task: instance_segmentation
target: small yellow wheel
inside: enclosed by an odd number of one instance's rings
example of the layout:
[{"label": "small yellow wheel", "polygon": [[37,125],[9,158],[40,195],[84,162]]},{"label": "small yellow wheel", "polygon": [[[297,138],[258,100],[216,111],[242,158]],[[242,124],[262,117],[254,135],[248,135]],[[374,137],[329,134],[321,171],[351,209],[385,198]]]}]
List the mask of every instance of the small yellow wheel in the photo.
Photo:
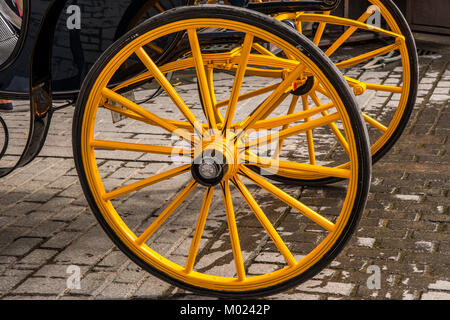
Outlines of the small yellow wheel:
[{"label": "small yellow wheel", "polygon": [[[296,285],[310,278],[335,258],[351,235],[364,208],[370,183],[371,163],[366,128],[351,92],[336,68],[308,39],[273,18],[248,10],[224,6],[179,7],[152,18],[123,37],[100,58],[84,82],[74,117],[74,155],[81,183],[87,199],[98,221],[118,247],[145,270],[179,287],[204,294],[225,297],[251,297],[272,294]],[[309,131],[327,127],[332,123],[339,127],[347,148],[340,160],[346,167],[324,162],[310,163],[308,159],[295,156],[295,150],[308,147],[307,136]],[[342,179],[340,184],[329,190],[303,190],[269,182],[263,174],[254,173],[250,167],[293,177],[321,174]],[[321,98],[328,101],[317,107],[285,114],[290,105],[283,102],[297,85],[301,85],[313,77],[315,86],[323,88],[325,94]],[[190,51],[178,59],[161,65],[155,64],[150,44],[181,31],[184,35],[182,41],[189,44]],[[122,93],[128,87],[151,78],[156,79],[165,92],[153,100],[141,105]],[[139,61],[147,70],[118,84],[111,81],[122,65],[130,61]],[[231,32],[239,40],[224,47],[198,40],[219,26],[222,32]],[[268,45],[277,46],[286,53],[285,59],[271,55],[262,50]],[[109,120],[111,111],[125,117],[119,125],[113,126]],[[268,256],[276,260],[269,268],[253,267]],[[277,148],[282,140],[294,153],[278,153]],[[332,143],[334,135],[323,132],[323,141]],[[172,83],[163,74],[175,72]],[[275,146],[272,152],[264,153],[269,145]],[[192,80],[183,86],[182,76]]]}]

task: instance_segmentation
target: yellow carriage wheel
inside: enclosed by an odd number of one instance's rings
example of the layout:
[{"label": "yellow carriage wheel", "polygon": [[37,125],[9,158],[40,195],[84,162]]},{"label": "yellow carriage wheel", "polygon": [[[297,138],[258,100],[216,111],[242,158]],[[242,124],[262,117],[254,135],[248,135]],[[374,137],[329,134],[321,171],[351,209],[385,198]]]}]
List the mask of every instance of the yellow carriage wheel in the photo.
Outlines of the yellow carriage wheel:
[{"label": "yellow carriage wheel", "polygon": [[[272,294],[294,286],[312,277],[334,259],[351,235],[364,208],[370,183],[371,163],[366,129],[351,92],[333,64],[306,38],[270,17],[248,10],[213,5],[209,6],[178,8],[152,18],[129,33],[108,49],[91,70],[83,85],[74,117],[74,156],[81,183],[87,199],[100,224],[119,248],[141,267],[158,277],[182,288],[204,294],[225,297],[251,297]],[[261,148],[282,140],[299,148],[307,144],[305,133],[336,122],[341,128],[348,145],[345,161],[351,164],[346,168],[338,168],[319,163],[314,164],[286,155],[275,157],[261,153]],[[337,205],[325,205],[330,199],[320,195],[300,201],[297,190],[273,183],[249,169],[250,165],[293,176],[300,173],[306,175],[325,174],[344,179],[340,186],[332,190]],[[278,110],[293,89],[293,84],[307,77],[313,77],[324,89],[331,102],[318,108],[293,113],[286,115]],[[155,65],[148,44],[178,32],[185,32],[184,41],[190,44],[191,52],[180,59],[161,65]],[[119,92],[128,86],[153,76],[166,92],[144,106]],[[231,32],[239,39],[232,48],[212,47],[200,40],[203,34],[218,26],[225,32]],[[266,244],[280,257],[274,270],[255,271],[249,266],[258,254],[266,254],[254,246]],[[119,84],[110,82],[116,71],[130,59],[139,60],[147,70]],[[196,85],[186,90],[177,83],[172,83],[163,75],[168,72],[194,73],[198,79],[201,97],[193,97]],[[277,46],[289,54],[289,59],[263,55],[256,49],[267,44]],[[125,122],[119,126],[111,126],[108,116],[109,111],[121,114]],[[288,221],[272,218],[285,207]],[[204,261],[210,251],[215,267],[210,268]],[[240,104],[249,94],[255,97],[254,103]],[[302,243],[302,233],[308,233],[309,244]],[[108,161],[107,152],[113,152],[117,161]],[[267,75],[283,74],[282,82]],[[183,241],[172,239],[171,232],[178,233]],[[293,237],[279,223],[286,223],[286,228],[292,228]],[[115,167],[121,158],[124,164],[119,170]],[[264,74],[251,71],[265,67]],[[257,236],[263,236],[264,241],[253,241]],[[229,98],[218,102],[221,95]],[[227,247],[221,252],[218,244]],[[248,219],[254,220],[250,229]],[[167,161],[159,161],[166,155]]]},{"label": "yellow carriage wheel", "polygon": [[[346,79],[358,100],[368,129],[373,163],[379,161],[394,145],[405,129],[415,105],[417,94],[419,78],[418,56],[414,39],[408,24],[400,11],[392,0],[349,0],[350,12],[355,13],[351,5],[356,2],[360,8],[365,2],[364,10],[358,14],[356,20],[340,17],[334,12],[326,12],[318,13],[310,12],[282,13],[276,16],[277,20],[284,21],[288,20],[294,22],[297,31],[306,33],[306,25],[313,23],[316,27],[311,36],[311,40],[324,51],[327,56],[333,59],[338,54],[342,54],[345,58],[339,61],[334,59],[337,67],[348,75]],[[313,185],[330,183],[338,180],[334,178],[320,175],[312,178],[272,175],[273,179],[287,183]],[[351,50],[345,47],[354,38],[362,39],[368,36],[374,36],[383,41],[377,47],[368,46],[362,50],[357,50],[358,46],[354,46]],[[320,100],[316,95],[322,91],[320,87],[317,87],[305,94],[313,101],[313,105],[320,104]],[[369,69],[378,63],[375,59],[388,54],[386,68]],[[337,26],[344,28],[339,35],[324,37],[328,30]],[[370,74],[384,73],[388,74],[374,80]],[[301,108],[304,100],[300,99],[297,108]],[[313,158],[314,148],[310,148],[310,153]],[[339,134],[338,130],[334,127],[333,131]],[[356,79],[360,75],[364,79]],[[315,136],[311,135],[311,142]],[[380,61],[380,66],[385,61]]]}]

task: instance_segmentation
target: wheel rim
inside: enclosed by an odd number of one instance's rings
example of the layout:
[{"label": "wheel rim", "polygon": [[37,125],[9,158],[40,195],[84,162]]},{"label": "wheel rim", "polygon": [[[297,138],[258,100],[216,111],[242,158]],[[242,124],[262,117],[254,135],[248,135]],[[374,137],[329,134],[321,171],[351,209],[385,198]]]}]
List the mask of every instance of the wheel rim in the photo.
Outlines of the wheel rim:
[{"label": "wheel rim", "polygon": [[[141,259],[154,268],[174,279],[193,286],[213,290],[238,292],[256,290],[277,285],[302,274],[328,253],[343,233],[353,212],[358,192],[359,158],[351,121],[337,91],[314,63],[289,43],[264,30],[236,21],[216,19],[191,19],[165,25],[139,37],[124,47],[103,69],[92,88],[85,110],[81,135],[81,153],[85,176],[93,197],[103,217],[122,243]],[[181,203],[198,187],[198,182],[193,178],[156,219],[142,234],[136,235],[126,224],[111,202],[116,198],[190,171],[192,164],[183,165],[126,186],[106,191],[96,159],[96,150],[114,150],[148,152],[154,154],[189,154],[193,160],[195,154],[204,154],[206,149],[197,137],[178,127],[190,128],[199,135],[213,136],[211,132],[216,133],[214,142],[205,145],[224,145],[235,150],[252,142],[243,140],[243,129],[250,129],[273,122],[280,123],[277,117],[258,121],[271,107],[270,102],[238,124],[233,121],[235,102],[228,108],[222,123],[219,114],[211,106],[215,101],[208,92],[208,75],[204,67],[206,59],[211,57],[202,53],[198,46],[196,29],[213,28],[217,26],[246,33],[239,60],[244,62],[247,51],[248,64],[283,63],[287,66],[300,68],[298,61],[317,79],[331,99],[339,117],[328,119],[325,124],[332,120],[341,121],[348,145],[348,169],[297,163],[280,163],[295,174],[308,172],[315,175],[317,171],[338,176],[347,180],[346,192],[340,212],[335,222],[330,221],[247,168],[244,162],[252,159],[249,153],[237,152],[239,160],[229,161],[233,166],[219,183],[206,189],[188,256],[184,265],[176,263],[151,248],[147,241]],[[193,53],[192,57],[166,65],[172,71],[195,66],[200,83],[202,98],[207,103],[206,122],[201,124],[170,85],[161,76],[160,83],[188,121],[182,122],[162,120],[150,112],[143,110],[109,88],[108,84],[114,73],[134,52],[153,75],[165,73],[166,69],[157,67],[142,48],[145,44],[165,35],[187,30]],[[274,228],[241,178],[251,180],[329,231],[327,236],[308,254],[301,258],[295,257]],[[235,185],[286,260],[286,266],[274,272],[250,277],[246,276],[242,260],[242,250],[239,246],[238,233],[230,191],[230,182]],[[236,270],[236,276],[230,277],[206,274],[194,270],[196,254],[215,188],[222,189]],[[192,149],[124,143],[95,139],[96,119],[99,106],[112,110],[121,111],[105,102],[106,98],[113,100],[126,108],[122,113],[140,121],[158,125],[187,141]],[[272,43],[282,48],[296,60],[270,59],[260,56],[253,57],[250,53],[252,41],[256,37]],[[248,67],[246,63],[241,62],[237,68],[235,79],[244,78]],[[240,100],[239,79],[233,86],[230,101]],[[266,167],[265,159],[258,158],[256,164]],[[224,128],[233,128],[236,136],[232,136]],[[292,80],[289,86],[285,85],[282,90],[292,87]],[[287,80],[292,75],[292,71],[286,75]]]}]

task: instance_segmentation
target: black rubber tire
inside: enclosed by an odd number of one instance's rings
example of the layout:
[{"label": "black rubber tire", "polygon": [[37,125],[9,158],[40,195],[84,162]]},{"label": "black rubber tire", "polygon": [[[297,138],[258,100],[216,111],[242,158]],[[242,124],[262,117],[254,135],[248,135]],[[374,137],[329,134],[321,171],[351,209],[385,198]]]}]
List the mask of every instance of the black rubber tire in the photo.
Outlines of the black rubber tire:
[{"label": "black rubber tire", "polygon": [[4,134],[4,136],[2,144],[0,146],[2,146],[0,153],[0,160],[2,159],[6,152],[8,148],[9,140],[9,134],[8,127],[6,123],[2,117],[0,115],[0,125],[1,129],[0,130],[2,130]]},{"label": "black rubber tire", "polygon": [[[337,256],[351,236],[360,218],[365,206],[369,189],[371,177],[371,162],[367,131],[360,112],[353,96],[347,84],[331,61],[307,39],[290,28],[270,17],[250,10],[218,5],[206,5],[208,6],[181,7],[165,12],[150,19],[127,34],[110,47],[98,60],[89,73],[83,84],[76,107],[73,124],[73,149],[75,162],[81,184],[87,200],[93,212],[99,223],[118,248],[124,252],[135,263],[153,275],[183,289],[195,292],[199,294],[225,298],[251,298],[270,295],[280,292],[297,285],[311,278],[325,267]],[[93,86],[99,74],[110,60],[115,56],[118,51],[141,35],[163,25],[186,19],[209,18],[226,19],[250,24],[270,32],[297,47],[315,63],[340,93],[341,98],[347,110],[355,134],[359,171],[355,201],[347,224],[337,240],[323,257],[309,269],[300,275],[273,286],[260,289],[242,292],[217,291],[191,285],[171,277],[143,261],[123,243],[108,224],[100,211],[89,187],[82,160],[80,136],[82,131],[85,106]]]},{"label": "black rubber tire", "polygon": [[[411,67],[410,70],[411,85],[405,110],[397,127],[392,135],[388,140],[376,153],[372,155],[372,164],[374,164],[381,160],[393,147],[403,133],[407,126],[416,103],[418,86],[419,84],[419,65],[416,44],[410,28],[405,18],[400,10],[392,0],[379,0],[391,13],[405,38]],[[305,186],[321,186],[334,183],[341,181],[339,178],[328,178],[305,180],[307,179],[297,179],[289,178],[277,175],[272,175],[264,171],[264,176],[276,181],[292,185]],[[260,173],[260,169],[256,167],[250,168],[255,172]]]}]

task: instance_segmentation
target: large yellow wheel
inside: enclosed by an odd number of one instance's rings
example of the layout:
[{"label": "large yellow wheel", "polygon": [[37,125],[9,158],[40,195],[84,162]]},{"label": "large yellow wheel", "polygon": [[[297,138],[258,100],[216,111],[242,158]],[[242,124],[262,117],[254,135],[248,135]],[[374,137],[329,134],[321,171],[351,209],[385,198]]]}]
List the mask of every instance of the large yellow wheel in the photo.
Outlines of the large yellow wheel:
[{"label": "large yellow wheel", "polygon": [[[123,37],[100,58],[83,84],[74,119],[74,157],[85,195],[100,224],[120,249],[139,265],[153,274],[177,286],[200,293],[226,297],[248,297],[272,294],[286,289],[310,278],[335,258],[351,235],[364,208],[370,182],[371,165],[366,128],[349,88],[333,64],[306,38],[274,19],[249,10],[213,5],[211,6],[178,8],[152,18]],[[308,132],[326,127],[332,123],[339,127],[347,147],[339,161],[349,164],[344,168],[324,162],[311,164],[308,159],[277,151],[284,141],[294,151],[308,147]],[[342,182],[332,188],[305,190],[272,183],[248,167],[255,167],[286,176],[312,176],[319,174],[341,178]],[[296,83],[305,83],[311,76],[322,89],[325,103],[318,107],[285,114],[292,105],[284,103]],[[155,65],[149,44],[178,32],[185,33],[184,40],[190,44],[190,52],[179,59],[163,65]],[[127,86],[154,77],[166,93],[141,106],[121,93]],[[200,41],[201,35],[219,26],[226,32],[232,32],[238,40],[232,47],[209,46]],[[148,70],[120,84],[110,82],[117,70],[130,59],[141,62]],[[192,74],[197,75],[187,85],[171,82],[163,75],[173,71],[175,81]],[[263,50],[266,45],[277,46],[286,53],[286,58],[274,57]],[[111,111],[126,117],[120,125],[114,126],[109,121]],[[269,268],[253,267],[268,256],[275,260]],[[333,143],[334,134],[323,131],[324,143]],[[272,153],[263,153],[268,145],[276,146]],[[201,98],[196,94],[198,82]]]},{"label": "large yellow wheel", "polygon": [[[297,31],[310,35],[310,39],[323,50],[328,57],[332,58],[336,65],[346,76],[346,80],[353,90],[362,111],[369,133],[373,163],[377,162],[392,148],[403,132],[407,125],[416,101],[419,77],[418,58],[414,39],[407,23],[401,12],[391,0],[349,0],[350,12],[354,15],[352,3],[357,4],[359,9],[363,3],[366,9],[359,13],[356,20],[343,18],[332,12],[313,13],[309,12],[285,13],[276,15],[276,20],[293,22]],[[322,184],[337,181],[332,177],[318,176],[313,179],[289,178],[274,174],[273,179],[296,184]],[[315,106],[322,104],[316,94],[322,91],[320,86],[306,93]],[[346,46],[354,39],[372,39],[373,36],[381,41],[360,45]],[[336,35],[329,31],[341,28],[345,29]],[[388,54],[387,59],[376,62],[376,59]],[[312,22],[315,27],[312,31],[306,29]],[[300,99],[298,108],[302,108],[302,103],[307,99]],[[346,57],[340,60],[334,59],[335,56]],[[313,131],[311,141],[317,139]],[[329,155],[332,159],[334,151],[331,150]],[[311,148],[310,152],[312,157],[315,150]],[[377,65],[381,66],[375,70],[371,68]],[[333,131],[339,134],[335,127]]]}]

